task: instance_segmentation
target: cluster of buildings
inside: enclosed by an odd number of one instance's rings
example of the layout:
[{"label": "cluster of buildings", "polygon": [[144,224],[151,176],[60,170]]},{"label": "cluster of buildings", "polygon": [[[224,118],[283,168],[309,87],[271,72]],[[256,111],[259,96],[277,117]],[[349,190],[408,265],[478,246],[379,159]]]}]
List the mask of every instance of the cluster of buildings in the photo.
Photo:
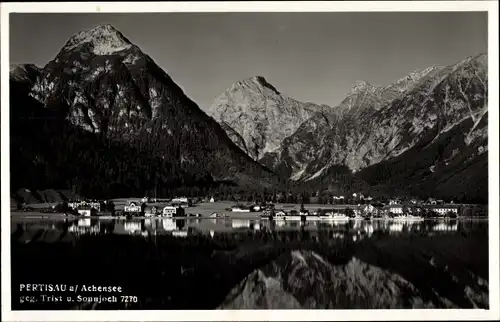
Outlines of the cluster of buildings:
[{"label": "cluster of buildings", "polygon": [[271,208],[264,209],[262,216],[266,218],[271,217],[280,218],[278,217],[303,216],[327,216],[334,218],[346,217],[382,218],[403,217],[407,216],[416,217],[458,217],[460,206],[455,204],[426,204],[422,205],[406,204],[392,204],[370,203],[350,206],[349,204],[342,208],[309,210],[302,207],[299,211],[293,209],[288,211]]},{"label": "cluster of buildings", "polygon": [[[152,203],[156,203],[160,200],[145,198],[138,201],[129,201],[123,208],[123,210],[120,210],[116,213],[131,216],[149,216],[172,217],[181,217],[186,215],[185,208],[192,206],[192,201],[187,198],[174,198],[166,205],[154,205],[150,206],[145,202]],[[89,200],[70,200],[67,204],[69,211],[82,216],[96,216],[104,211],[106,207],[107,201]]]},{"label": "cluster of buildings", "polygon": [[[357,216],[366,214],[383,216],[386,215],[402,215],[406,214],[415,215],[433,214],[439,216],[445,216],[451,214],[458,216],[461,205],[455,204],[452,200],[447,203],[443,200],[439,200],[434,198],[428,198],[427,200],[409,199],[404,200],[400,198],[395,198],[387,200],[384,202],[374,202],[373,198],[369,196],[365,196],[361,193],[353,193],[352,197],[359,202],[357,206],[351,208]],[[334,196],[333,200],[344,200],[344,196]]]},{"label": "cluster of buildings", "polygon": [[186,216],[185,207],[181,204],[172,203],[171,205],[167,205],[162,207],[158,206],[147,206],[146,203],[142,203],[131,201],[128,205],[124,206],[124,214],[131,216],[144,216],[148,217],[152,216],[165,217],[169,218],[174,217],[182,217]]},{"label": "cluster of buildings", "polygon": [[[407,199],[394,198],[380,202],[377,198],[377,202],[370,196],[366,196],[361,193],[353,193],[352,196],[346,197],[342,195],[337,196],[333,196],[334,204],[345,205],[345,209],[351,209],[350,213],[359,216],[371,216],[375,217],[408,215],[423,216],[448,216],[451,214],[458,216],[460,212],[460,205],[454,204],[453,201],[446,203],[442,200],[431,198],[427,200]],[[167,205],[167,200],[162,201],[145,197],[142,199],[128,202],[118,213],[128,216],[143,216],[147,217],[154,216],[171,218],[172,217],[182,217],[186,216],[186,208],[192,206],[192,199],[184,197],[179,197],[169,200]],[[68,203],[68,208],[82,216],[94,216],[105,210],[107,201],[89,200],[70,200]],[[236,205],[226,210],[234,212],[260,212],[270,208],[272,205],[265,203],[248,206]],[[310,211],[304,211],[304,213],[297,213],[297,215],[308,215]],[[333,209],[332,213],[343,212],[339,209]],[[207,201],[216,202],[213,197]]]},{"label": "cluster of buildings", "polygon": [[[445,200],[441,200],[431,197],[427,199],[410,198],[402,197],[403,198],[396,197],[388,199],[384,197],[374,197],[364,194],[361,192],[355,192],[349,195],[329,195],[327,197],[319,191],[315,191],[312,195],[310,199],[308,199],[310,203],[339,204],[365,204],[375,202],[382,202],[386,204],[400,204],[404,203],[421,204],[446,204]],[[454,203],[451,201],[447,203]]]},{"label": "cluster of buildings", "polygon": [[97,215],[98,212],[101,212],[101,208],[102,204],[100,201],[94,200],[70,200],[68,203],[68,208],[72,210],[77,212],[79,215],[86,216],[92,216]]},{"label": "cluster of buildings", "polygon": [[445,216],[449,214],[453,214],[458,217],[460,206],[455,204],[393,204],[395,203],[387,205],[377,204],[369,204],[358,207],[352,210],[357,214],[364,214],[381,215],[379,216],[392,214],[395,215],[399,215],[408,214],[415,215],[434,214],[438,216]]}]

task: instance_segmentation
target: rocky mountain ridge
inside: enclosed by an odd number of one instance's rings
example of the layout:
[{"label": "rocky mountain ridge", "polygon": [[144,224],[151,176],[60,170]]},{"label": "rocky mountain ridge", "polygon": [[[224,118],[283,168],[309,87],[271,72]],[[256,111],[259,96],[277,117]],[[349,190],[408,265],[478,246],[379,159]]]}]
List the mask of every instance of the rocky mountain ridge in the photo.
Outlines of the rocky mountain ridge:
[{"label": "rocky mountain ridge", "polygon": [[38,77],[42,69],[33,64],[11,64],[10,67],[10,79],[16,82],[33,84],[34,80]]},{"label": "rocky mountain ridge", "polygon": [[[398,176],[401,184],[408,183],[407,176],[412,176],[411,183],[418,179],[417,173],[426,168],[446,168],[452,159],[469,154],[469,164],[487,152],[487,55],[478,55],[445,67],[432,67],[418,73],[413,73],[390,86],[377,87],[364,83],[358,83],[336,109],[341,111],[341,117],[327,119],[318,115],[312,117],[303,123],[294,134],[284,139],[281,145],[275,152],[269,153],[262,158],[261,162],[283,175],[302,182],[333,179],[328,170],[343,165],[354,173],[395,159],[404,160],[406,154],[414,149],[428,147],[430,161],[419,170],[414,169],[404,177]],[[454,139],[454,148],[445,141],[441,142],[445,135],[460,127],[463,131],[455,134],[462,139]],[[416,157],[427,160],[425,156],[414,156],[401,162],[401,168]],[[382,183],[372,177],[367,179],[371,185]],[[429,185],[441,179],[435,174]],[[462,145],[469,152],[461,153]],[[438,144],[435,149],[430,147]]]}]

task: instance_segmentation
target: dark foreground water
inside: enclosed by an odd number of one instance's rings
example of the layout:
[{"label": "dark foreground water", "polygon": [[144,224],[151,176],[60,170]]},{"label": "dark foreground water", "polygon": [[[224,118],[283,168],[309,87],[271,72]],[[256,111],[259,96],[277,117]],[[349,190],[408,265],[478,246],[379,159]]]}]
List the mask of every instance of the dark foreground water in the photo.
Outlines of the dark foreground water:
[{"label": "dark foreground water", "polygon": [[322,309],[453,308],[488,308],[488,232],[486,220],[450,220],[417,222],[371,221],[284,223],[246,219],[201,219],[179,220],[166,219],[120,220],[102,220],[86,218],[73,221],[12,218],[11,230],[12,264],[12,310],[43,309],[57,310],[68,309],[245,309],[315,308]]}]

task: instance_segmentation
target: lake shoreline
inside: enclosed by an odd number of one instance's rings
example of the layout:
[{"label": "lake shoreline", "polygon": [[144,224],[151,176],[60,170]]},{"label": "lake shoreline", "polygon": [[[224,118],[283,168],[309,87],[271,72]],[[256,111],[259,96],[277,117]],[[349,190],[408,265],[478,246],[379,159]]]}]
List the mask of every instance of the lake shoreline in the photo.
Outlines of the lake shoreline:
[{"label": "lake shoreline", "polygon": [[[119,220],[128,219],[127,216],[112,216],[108,215],[86,216],[67,215],[63,213],[41,213],[31,212],[27,213],[23,212],[11,212],[11,218],[24,219],[52,219],[57,218],[66,219],[79,219],[83,218],[98,219],[114,219]],[[261,218],[262,212],[252,212],[248,215],[237,212],[228,212],[227,217],[191,216],[164,217],[160,216],[133,216],[131,220],[152,219],[163,219],[167,218],[183,220],[184,219],[190,220],[195,219],[229,219],[227,220],[236,219],[250,219],[269,220],[266,218]],[[424,218],[424,220],[488,220],[488,216],[479,216],[475,217],[469,216],[460,216],[456,218],[433,217],[431,218]],[[393,220],[393,218],[370,218],[370,220]],[[333,219],[328,218],[319,220],[329,221]],[[354,218],[349,220],[355,220]],[[404,220],[403,218],[398,220]]]}]

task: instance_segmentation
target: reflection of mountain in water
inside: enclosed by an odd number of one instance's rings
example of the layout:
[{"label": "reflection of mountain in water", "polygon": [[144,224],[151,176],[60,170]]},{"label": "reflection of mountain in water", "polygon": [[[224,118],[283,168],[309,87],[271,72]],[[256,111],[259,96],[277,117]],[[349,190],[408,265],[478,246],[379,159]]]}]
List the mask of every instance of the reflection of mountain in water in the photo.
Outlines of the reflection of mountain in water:
[{"label": "reflection of mountain in water", "polygon": [[278,259],[253,272],[231,291],[221,307],[225,309],[319,309],[378,308],[433,307],[432,303],[424,301],[415,287],[410,283],[401,277],[365,263],[354,257],[345,265],[333,265],[316,253],[309,251],[293,251],[282,256]]},{"label": "reflection of mountain in water", "polygon": [[488,307],[488,291],[487,282],[473,275],[479,283],[472,287],[468,285],[461,288],[463,297],[451,298],[438,294],[433,290],[434,294],[428,294],[428,290],[419,288],[401,276],[389,270],[377,267],[353,256],[346,264],[334,265],[313,251],[296,250],[284,254],[276,260],[252,272],[237,285],[233,288],[219,308],[225,309],[382,309],[425,308],[452,308],[464,305],[464,299],[469,302],[467,306],[482,307]]}]

